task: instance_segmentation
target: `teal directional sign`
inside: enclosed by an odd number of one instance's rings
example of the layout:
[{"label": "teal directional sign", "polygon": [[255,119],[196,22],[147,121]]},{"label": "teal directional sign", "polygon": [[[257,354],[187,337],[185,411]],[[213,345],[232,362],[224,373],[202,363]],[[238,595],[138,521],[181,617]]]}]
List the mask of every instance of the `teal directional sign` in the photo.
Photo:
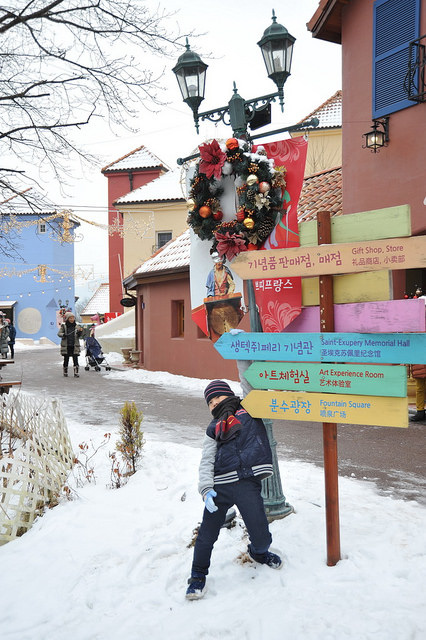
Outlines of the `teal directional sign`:
[{"label": "teal directional sign", "polygon": [[354,333],[241,333],[234,335],[225,332],[215,344],[215,347],[225,359],[307,362],[341,362],[364,363],[426,364],[426,333],[383,333],[378,334]]},{"label": "teal directional sign", "polygon": [[407,367],[400,365],[379,365],[304,363],[272,362],[254,362],[244,374],[248,381],[254,389],[266,389],[292,391],[303,391],[333,393],[345,393],[357,395],[368,395],[398,397],[405,397],[407,393]]}]

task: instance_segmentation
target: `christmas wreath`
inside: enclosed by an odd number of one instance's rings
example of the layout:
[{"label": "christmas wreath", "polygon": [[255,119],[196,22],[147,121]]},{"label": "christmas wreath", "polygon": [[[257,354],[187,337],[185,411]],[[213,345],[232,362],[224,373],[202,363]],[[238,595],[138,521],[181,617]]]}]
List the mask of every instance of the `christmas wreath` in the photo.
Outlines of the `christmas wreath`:
[{"label": "christmas wreath", "polygon": [[[213,240],[210,252],[216,252],[230,260],[242,251],[258,249],[275,227],[277,214],[282,208],[285,183],[285,170],[275,170],[273,159],[268,159],[264,148],[260,147],[253,154],[247,142],[234,138],[227,140],[225,145],[220,145],[217,140],[199,146],[200,158],[191,185],[188,202],[188,223],[201,240]],[[226,176],[234,177],[237,189],[238,205],[235,218],[230,221],[224,221],[220,203],[220,198],[224,192],[223,182]]]}]

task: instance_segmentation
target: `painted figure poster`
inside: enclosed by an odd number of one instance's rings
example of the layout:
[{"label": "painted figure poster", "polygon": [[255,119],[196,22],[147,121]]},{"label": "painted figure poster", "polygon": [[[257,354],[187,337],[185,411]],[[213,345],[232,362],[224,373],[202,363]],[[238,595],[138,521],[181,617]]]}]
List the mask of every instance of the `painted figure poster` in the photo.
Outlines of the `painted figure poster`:
[{"label": "painted figure poster", "polygon": [[[224,333],[238,326],[247,307],[242,279],[232,270],[232,259],[241,252],[298,245],[297,204],[303,182],[303,176],[306,157],[306,140],[299,138],[250,148],[246,141],[230,138],[223,144],[215,140],[200,146],[200,161],[187,171],[188,199],[188,223],[191,229],[191,246],[190,271],[192,317],[202,331],[214,341]],[[253,281],[263,331],[282,331],[301,311],[301,279],[277,278]]]}]

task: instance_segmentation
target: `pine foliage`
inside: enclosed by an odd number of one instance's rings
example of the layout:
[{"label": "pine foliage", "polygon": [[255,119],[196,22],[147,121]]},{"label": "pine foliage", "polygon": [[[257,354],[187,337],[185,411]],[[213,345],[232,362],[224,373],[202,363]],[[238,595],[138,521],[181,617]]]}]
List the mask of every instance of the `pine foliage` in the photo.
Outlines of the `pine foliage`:
[{"label": "pine foliage", "polygon": [[136,472],[138,462],[142,454],[142,449],[145,442],[144,437],[144,433],[141,429],[141,425],[143,418],[142,412],[138,410],[134,402],[126,402],[120,412],[120,423],[119,434],[120,438],[116,444],[116,449],[120,452],[127,464],[130,470],[130,475]]}]

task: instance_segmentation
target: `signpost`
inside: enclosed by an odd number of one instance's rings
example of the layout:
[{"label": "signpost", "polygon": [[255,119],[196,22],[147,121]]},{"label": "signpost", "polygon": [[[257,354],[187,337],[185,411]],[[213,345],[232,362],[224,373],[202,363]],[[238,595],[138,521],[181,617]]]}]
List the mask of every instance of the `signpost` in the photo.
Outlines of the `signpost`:
[{"label": "signpost", "polygon": [[389,366],[350,364],[334,364],[326,365],[317,363],[261,362],[254,362],[245,373],[246,378],[254,389],[271,389],[287,391],[303,391],[327,393],[347,393],[357,395],[368,395],[398,397],[407,397],[407,372],[405,366]]},{"label": "signpost", "polygon": [[[373,304],[368,310],[369,320],[359,304],[348,313],[337,307],[336,302],[362,302],[375,299],[353,291],[346,297],[344,287],[340,287],[339,296],[334,295],[333,283],[382,279],[385,291],[376,300],[389,300],[390,286],[388,271],[426,266],[426,236],[410,237],[409,206],[404,206],[373,212],[331,219],[327,212],[319,212],[317,220],[317,241],[310,233],[300,233],[302,246],[285,249],[241,253],[233,262],[233,269],[245,279],[261,278],[266,283],[295,276],[304,276],[302,283],[303,303],[306,307],[310,282],[318,281],[319,309],[309,309],[309,320],[298,318],[295,333],[255,333],[222,336],[215,346],[223,357],[258,361],[250,367],[247,377],[255,388],[244,400],[244,406],[254,417],[323,421],[323,431],[327,543],[327,565],[334,566],[340,558],[337,450],[337,423],[408,427],[408,411],[405,368],[377,365],[418,363],[426,351],[424,309],[418,308],[410,319],[405,312],[395,320],[395,301],[385,307]],[[314,289],[309,295],[310,305],[317,294]],[[315,329],[305,330],[314,322]],[[404,333],[418,330],[424,333]],[[355,330],[347,332],[348,326]]]},{"label": "signpost", "polygon": [[408,364],[417,364],[421,353],[426,353],[426,333],[420,333],[401,334],[397,333],[366,333],[362,334],[354,333],[242,333],[234,336],[228,333],[222,335],[216,344],[216,348],[225,359],[306,362],[334,362]]},{"label": "signpost", "polygon": [[288,277],[295,276],[309,276],[348,273],[386,269],[394,270],[426,267],[426,235],[415,237],[391,239],[352,243],[326,244],[315,247],[294,247],[283,250],[267,250],[259,252],[249,251],[240,253],[233,261],[232,267],[243,279]]}]

